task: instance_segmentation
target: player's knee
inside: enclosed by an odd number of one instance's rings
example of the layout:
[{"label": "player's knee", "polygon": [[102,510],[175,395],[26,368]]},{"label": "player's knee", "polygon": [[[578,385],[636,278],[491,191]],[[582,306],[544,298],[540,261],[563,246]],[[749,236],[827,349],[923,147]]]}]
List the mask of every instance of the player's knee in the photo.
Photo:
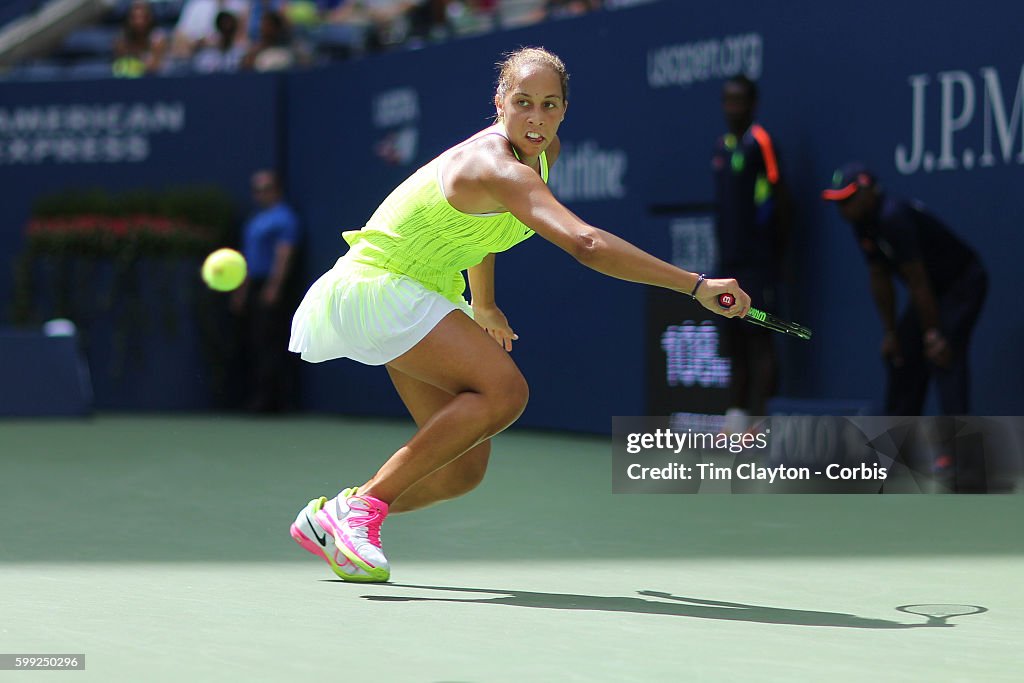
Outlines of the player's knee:
[{"label": "player's knee", "polygon": [[509,373],[509,374],[501,379],[492,392],[491,414],[493,433],[497,433],[515,422],[525,409],[529,398],[529,386],[520,372]]},{"label": "player's knee", "polygon": [[524,377],[519,372],[514,377],[509,380],[505,389],[506,395],[505,416],[508,425],[514,422],[524,411],[527,405],[529,398],[529,387]]}]

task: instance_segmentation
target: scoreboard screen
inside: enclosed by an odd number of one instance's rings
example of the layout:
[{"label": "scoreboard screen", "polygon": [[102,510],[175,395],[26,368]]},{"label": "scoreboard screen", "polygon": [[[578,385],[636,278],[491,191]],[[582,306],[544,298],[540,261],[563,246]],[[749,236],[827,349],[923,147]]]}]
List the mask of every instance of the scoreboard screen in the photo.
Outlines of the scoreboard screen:
[{"label": "scoreboard screen", "polygon": [[719,347],[719,325],[741,323],[717,316],[683,295],[659,288],[650,288],[647,301],[647,329],[645,342],[647,357],[647,414],[654,416],[683,412],[714,413],[722,414],[729,406],[729,387],[731,368],[729,359],[723,356]]},{"label": "scoreboard screen", "polygon": [[[678,413],[724,413],[729,406],[730,360],[722,354],[719,343],[721,325],[741,323],[717,316],[684,295],[659,288],[648,288],[645,345],[647,361],[647,414],[654,416]],[[677,266],[693,272],[714,273],[716,269],[717,247],[712,216],[697,213],[686,216],[677,216],[665,222],[671,245],[671,261]]]}]

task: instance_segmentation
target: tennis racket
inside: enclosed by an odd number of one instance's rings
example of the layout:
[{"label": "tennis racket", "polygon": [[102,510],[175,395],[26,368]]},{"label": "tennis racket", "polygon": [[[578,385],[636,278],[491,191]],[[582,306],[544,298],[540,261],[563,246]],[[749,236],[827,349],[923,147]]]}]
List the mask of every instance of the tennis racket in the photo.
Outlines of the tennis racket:
[{"label": "tennis racket", "polygon": [[[804,340],[810,340],[813,331],[806,327],[783,319],[755,308],[751,307],[743,320],[756,325],[778,332],[794,336]],[[731,308],[735,303],[735,297],[727,292],[718,296],[718,304],[725,309]]]}]

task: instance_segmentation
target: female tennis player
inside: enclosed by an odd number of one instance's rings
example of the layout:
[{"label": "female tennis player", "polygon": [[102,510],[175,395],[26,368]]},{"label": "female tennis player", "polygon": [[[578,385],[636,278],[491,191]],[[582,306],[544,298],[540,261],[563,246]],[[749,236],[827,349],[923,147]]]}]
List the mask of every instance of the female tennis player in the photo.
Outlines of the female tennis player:
[{"label": "female tennis player", "polygon": [[[406,512],[466,494],[481,482],[489,460],[490,438],[509,427],[525,409],[528,385],[509,354],[517,336],[496,303],[494,287],[495,252],[505,251],[535,233],[557,245],[587,267],[616,278],[670,289],[694,297],[706,308],[727,317],[745,316],[751,301],[733,279],[712,279],[679,269],[602,230],[584,222],[556,200],[545,183],[561,149],[557,133],[567,111],[568,75],[561,59],[542,48],[524,48],[509,54],[501,64],[495,97],[496,122],[421,167],[388,196],[361,230],[343,233],[350,250],[310,288],[294,316],[289,348],[311,363],[346,357],[368,365],[384,365],[419,429],[365,484],[341,491],[334,499],[315,498],[298,514],[290,533],[304,548],[326,560],[343,580],[386,582],[391,573],[380,542],[380,527],[388,512]],[[737,303],[726,311],[715,302],[725,292],[733,295]],[[465,301],[463,270],[467,270],[472,303]]]}]

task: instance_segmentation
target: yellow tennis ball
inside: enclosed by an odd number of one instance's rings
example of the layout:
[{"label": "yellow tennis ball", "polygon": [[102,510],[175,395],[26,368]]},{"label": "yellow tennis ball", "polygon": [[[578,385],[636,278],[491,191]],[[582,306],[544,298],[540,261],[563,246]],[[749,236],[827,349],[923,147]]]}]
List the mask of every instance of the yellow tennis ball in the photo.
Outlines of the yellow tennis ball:
[{"label": "yellow tennis ball", "polygon": [[229,248],[221,248],[209,254],[202,265],[201,274],[204,281],[211,289],[224,292],[231,291],[239,287],[245,279],[247,272],[245,257],[237,251]]}]

